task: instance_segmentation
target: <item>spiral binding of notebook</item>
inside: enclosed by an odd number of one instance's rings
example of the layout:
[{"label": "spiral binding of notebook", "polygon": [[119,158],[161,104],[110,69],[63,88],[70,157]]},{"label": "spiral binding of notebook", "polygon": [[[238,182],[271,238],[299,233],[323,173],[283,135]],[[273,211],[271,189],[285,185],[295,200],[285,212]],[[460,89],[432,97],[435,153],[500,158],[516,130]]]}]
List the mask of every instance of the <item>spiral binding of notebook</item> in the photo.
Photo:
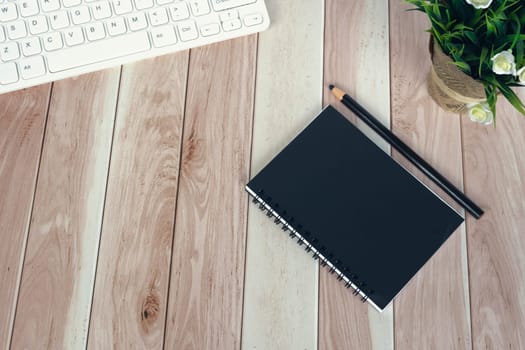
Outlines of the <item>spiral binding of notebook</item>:
[{"label": "spiral binding of notebook", "polygon": [[[266,213],[269,218],[273,218],[275,224],[280,226],[284,232],[290,231],[289,235],[291,239],[296,239],[299,246],[305,246],[306,253],[312,253],[312,257],[316,260],[319,260],[321,266],[328,268],[330,273],[336,275],[337,280],[343,282],[346,288],[353,290],[353,294],[361,297],[362,302],[370,301],[372,305],[381,311],[374,303],[369,300],[369,296],[375,292],[366,288],[366,283],[363,281],[357,282],[359,279],[357,275],[350,273],[348,274],[354,279],[355,283],[350,280],[345,273],[335,266],[339,261],[331,254],[323,254],[324,249],[322,246],[318,249],[313,245],[319,241],[314,235],[304,230],[301,224],[295,224],[293,216],[288,215],[286,210],[281,210],[278,203],[274,203],[271,197],[265,196],[264,190],[258,190],[256,194],[252,189],[246,187],[247,192],[252,196],[252,202],[258,205],[259,209]],[[343,268],[344,271],[349,272],[349,268]],[[280,215],[277,210],[281,211]]]}]

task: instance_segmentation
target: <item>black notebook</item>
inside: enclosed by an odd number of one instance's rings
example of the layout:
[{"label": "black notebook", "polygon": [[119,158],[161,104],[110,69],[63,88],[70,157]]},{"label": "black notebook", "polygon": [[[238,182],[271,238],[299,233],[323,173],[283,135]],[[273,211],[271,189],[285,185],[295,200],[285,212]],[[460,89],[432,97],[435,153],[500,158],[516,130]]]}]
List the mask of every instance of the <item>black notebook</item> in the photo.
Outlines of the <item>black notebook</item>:
[{"label": "black notebook", "polygon": [[282,151],[246,185],[246,189],[261,209],[308,252],[332,273],[363,301],[367,300],[380,311],[386,307],[416,273],[463,221],[462,217],[447,204],[379,148],[343,116],[329,105]]}]

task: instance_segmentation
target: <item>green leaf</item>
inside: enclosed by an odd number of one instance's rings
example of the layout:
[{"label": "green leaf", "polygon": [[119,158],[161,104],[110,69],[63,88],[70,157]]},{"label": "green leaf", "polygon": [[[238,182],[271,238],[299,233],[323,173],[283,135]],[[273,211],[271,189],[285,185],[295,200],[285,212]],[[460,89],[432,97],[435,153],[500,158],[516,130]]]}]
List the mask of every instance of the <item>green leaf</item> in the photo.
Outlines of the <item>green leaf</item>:
[{"label": "green leaf", "polygon": [[480,56],[479,63],[478,76],[481,77],[482,75],[482,69],[485,62],[485,60],[487,57],[488,52],[488,48],[487,47],[483,47]]},{"label": "green leaf", "polygon": [[434,24],[434,25],[439,27],[439,28],[445,32],[449,31],[448,30],[447,27],[442,23],[437,21],[432,23]]},{"label": "green leaf", "polygon": [[435,4],[432,6],[432,10],[435,16],[441,20],[442,20],[441,11],[439,4]]},{"label": "green leaf", "polygon": [[525,46],[524,41],[521,41],[521,40],[517,42],[516,47],[516,61],[518,65],[518,67],[521,67],[525,65],[525,54],[524,56]]},{"label": "green leaf", "polygon": [[494,87],[494,86],[489,83],[485,82],[484,84],[485,88],[485,92],[487,97],[487,102],[494,116],[494,122],[495,124],[496,116],[496,111],[497,95],[497,91]]},{"label": "green leaf", "polygon": [[472,17],[473,13],[477,11],[476,9],[469,5],[463,0],[449,0],[447,1],[450,7],[451,13],[454,17],[461,19],[463,21],[467,20],[468,18]]},{"label": "green leaf", "polygon": [[490,21],[487,14],[485,17],[485,19],[487,30],[487,35],[490,36],[494,36],[497,34],[497,30],[495,26],[492,22],[491,19]]},{"label": "green leaf", "polygon": [[474,45],[478,45],[479,44],[479,40],[475,32],[467,30],[468,31],[464,31],[464,34]]},{"label": "green leaf", "polygon": [[512,17],[512,19],[516,24],[516,33],[514,36],[514,37],[513,41],[511,45],[511,49],[513,49],[516,45],[520,38],[521,30],[521,23],[519,20],[519,19],[515,13]]},{"label": "green leaf", "polygon": [[455,31],[463,31],[467,30],[469,31],[473,31],[473,28],[472,28],[468,26],[463,23],[457,23],[452,29]]},{"label": "green leaf", "polygon": [[525,40],[525,34],[521,34],[517,33],[516,34],[500,36],[497,40],[494,41],[494,44],[496,47],[511,48],[511,45],[513,45],[513,41],[516,40],[516,46],[519,41],[521,41]]},{"label": "green leaf", "polygon": [[493,80],[495,80],[495,84],[499,90],[505,97],[519,112],[525,116],[525,106],[521,100],[519,98],[514,92],[514,91],[504,84],[503,84],[496,79]]},{"label": "green leaf", "polygon": [[457,66],[462,70],[468,74],[472,73],[471,72],[471,69],[469,65],[466,63],[462,61],[455,61],[451,63]]},{"label": "green leaf", "polygon": [[432,27],[431,30],[434,38],[438,43],[441,48],[443,48],[443,41],[442,37],[439,32],[434,28],[436,27]]}]

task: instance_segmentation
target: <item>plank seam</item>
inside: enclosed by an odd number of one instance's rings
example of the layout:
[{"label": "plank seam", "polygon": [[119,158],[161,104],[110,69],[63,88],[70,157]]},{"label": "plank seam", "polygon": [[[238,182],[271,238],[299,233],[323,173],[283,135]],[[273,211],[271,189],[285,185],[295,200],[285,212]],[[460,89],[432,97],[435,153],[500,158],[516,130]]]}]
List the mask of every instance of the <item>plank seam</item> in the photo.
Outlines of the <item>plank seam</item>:
[{"label": "plank seam", "polygon": [[[472,301],[471,288],[471,278],[469,256],[468,250],[469,248],[468,240],[469,242],[468,227],[469,227],[467,218],[465,218],[465,251],[467,263],[467,284],[466,288],[468,288],[467,294],[468,298],[466,301],[469,311],[468,315],[470,319],[468,319],[470,335],[469,334],[470,346],[471,350],[474,349],[472,316],[472,312],[471,299]],[[466,192],[466,175],[465,166],[466,162],[465,155],[465,147],[463,127],[463,123],[460,117],[459,124],[461,145],[462,163],[462,167],[463,191]]]},{"label": "plank seam", "polygon": [[[325,57],[326,51],[327,19],[326,17],[328,12],[327,7],[327,1],[323,1],[323,16],[322,14],[323,22],[323,29],[321,53],[321,107],[323,107],[326,102],[324,96],[323,89],[326,82],[325,79]],[[321,288],[321,266],[317,263],[317,311],[316,323],[317,332],[316,336],[317,350],[320,349],[320,345],[321,324],[320,320],[321,310],[321,302],[320,298],[321,294],[320,292]]]},{"label": "plank seam", "polygon": [[181,123],[181,129],[179,147],[179,159],[175,200],[175,205],[173,215],[173,222],[171,242],[170,260],[168,272],[168,282],[165,302],[166,308],[164,320],[164,325],[162,345],[162,349],[164,350],[166,346],[166,337],[168,320],[170,295],[171,283],[172,277],[173,257],[175,237],[176,221],[177,212],[179,200],[180,184],[181,172],[183,155],[182,154],[183,150],[186,115],[188,95],[188,88],[190,72],[192,50],[189,50],[187,56],[186,82],[185,84],[183,112]]},{"label": "plank seam", "polygon": [[88,327],[86,337],[85,349],[88,348],[90,329],[91,329],[91,319],[93,308],[97,276],[101,242],[104,224],[106,206],[109,183],[109,178],[111,171],[111,166],[112,160],[116,126],[117,124],[117,118],[119,107],[123,70],[123,66],[121,64],[119,79],[117,89],[117,94],[115,102],[115,107],[113,119],[113,124],[109,155],[107,162],[107,170],[103,203],[101,220],[100,224],[98,245],[97,246],[97,252],[95,262],[95,270],[93,280],[93,285],[91,293],[91,297],[90,308],[88,316]]},{"label": "plank seam", "polygon": [[[394,120],[393,105],[393,82],[394,80],[392,74],[393,71],[392,66],[392,22],[390,19],[391,13],[392,13],[390,0],[387,3],[388,33],[388,55],[389,63],[388,61],[389,71],[388,75],[389,79],[389,108],[390,112],[389,121],[389,129],[392,130],[394,125],[393,120]],[[392,349],[395,350],[396,348],[396,329],[395,304],[396,303],[392,302],[392,323],[391,327],[392,333]],[[389,144],[389,153],[392,157],[392,150]]]},{"label": "plank seam", "polygon": [[[258,58],[259,50],[259,34],[256,34],[255,61],[254,74],[252,78],[254,83],[252,98],[252,110],[251,114],[252,120],[250,142],[250,147],[248,167],[248,176],[251,178],[252,170],[254,139],[255,119],[255,109],[257,85]],[[239,347],[242,348],[243,337],[244,333],[244,323],[246,286],[247,257],[249,218],[250,206],[247,204],[246,213],[246,218],[244,231],[245,233],[244,262],[243,281],[243,285],[241,317],[240,323],[241,329]]]},{"label": "plank seam", "polygon": [[40,174],[40,168],[44,149],[44,144],[46,136],[51,102],[54,83],[52,83],[48,90],[48,101],[46,109],[46,113],[40,147],[40,154],[38,158],[37,171],[33,186],[33,194],[31,200],[31,209],[28,218],[27,228],[25,231],[25,237],[23,243],[23,253],[20,259],[21,266],[17,282],[15,295],[13,315],[10,321],[7,339],[7,348],[11,350],[12,344],[14,327],[15,325],[21,285],[22,281],[27,251],[27,245],[31,228],[31,223],[33,215],[35,200]]}]

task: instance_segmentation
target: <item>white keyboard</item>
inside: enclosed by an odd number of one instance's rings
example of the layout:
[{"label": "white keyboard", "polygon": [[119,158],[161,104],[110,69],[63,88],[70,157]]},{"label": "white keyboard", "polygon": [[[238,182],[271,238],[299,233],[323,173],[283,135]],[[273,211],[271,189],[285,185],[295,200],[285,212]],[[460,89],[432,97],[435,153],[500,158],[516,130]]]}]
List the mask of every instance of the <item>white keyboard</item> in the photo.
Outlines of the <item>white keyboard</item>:
[{"label": "white keyboard", "polygon": [[16,0],[0,0],[0,94],[113,66],[212,43],[262,31],[269,26],[269,16],[263,0]]}]

